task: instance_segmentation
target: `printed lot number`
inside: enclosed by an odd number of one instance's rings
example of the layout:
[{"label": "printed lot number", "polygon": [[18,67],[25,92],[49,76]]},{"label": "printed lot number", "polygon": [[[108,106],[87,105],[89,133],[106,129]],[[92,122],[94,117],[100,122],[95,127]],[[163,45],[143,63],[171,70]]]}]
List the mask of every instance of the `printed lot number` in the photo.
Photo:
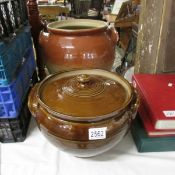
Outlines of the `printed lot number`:
[{"label": "printed lot number", "polygon": [[93,140],[104,139],[106,138],[106,133],[107,127],[102,127],[104,128],[90,128],[89,131],[89,140]]}]

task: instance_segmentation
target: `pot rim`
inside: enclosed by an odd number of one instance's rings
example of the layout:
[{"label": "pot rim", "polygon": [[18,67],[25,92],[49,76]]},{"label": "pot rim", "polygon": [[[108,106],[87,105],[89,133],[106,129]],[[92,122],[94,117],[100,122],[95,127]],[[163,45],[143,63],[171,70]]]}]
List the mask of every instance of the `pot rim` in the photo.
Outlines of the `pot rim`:
[{"label": "pot rim", "polygon": [[[97,69],[85,69],[83,70],[75,70],[67,72],[62,73],[58,75],[58,73],[54,74],[52,74],[48,76],[40,82],[36,92],[36,95],[38,103],[42,107],[49,113],[53,115],[56,118],[60,118],[64,120],[66,120],[78,122],[96,122],[96,121],[108,119],[114,117],[118,117],[122,114],[127,111],[128,107],[132,101],[133,97],[133,92],[132,94],[133,88],[129,82],[127,80],[113,72],[105,71],[107,70]],[[53,110],[42,101],[40,97],[40,89],[43,84],[50,79],[56,77],[56,76],[67,77],[63,75],[66,74],[67,74],[68,77],[71,73],[76,72],[79,74],[82,74],[82,72],[86,72],[91,71],[91,72],[93,75],[92,71],[106,73],[110,74],[116,77],[122,81],[130,90],[130,97],[129,97],[127,102],[117,110],[113,111],[110,113],[104,115],[100,115],[95,117],[83,117],[73,116],[61,113]]]},{"label": "pot rim", "polygon": [[[106,30],[108,27],[108,23],[103,21],[98,20],[84,19],[72,19],[68,20],[64,20],[52,22],[47,25],[48,32],[49,31],[53,33],[57,33],[74,34],[83,34],[89,32],[97,32]],[[80,25],[86,26],[90,26],[93,28],[87,29],[75,29],[77,30],[63,29],[57,27],[70,26],[78,26]]]}]

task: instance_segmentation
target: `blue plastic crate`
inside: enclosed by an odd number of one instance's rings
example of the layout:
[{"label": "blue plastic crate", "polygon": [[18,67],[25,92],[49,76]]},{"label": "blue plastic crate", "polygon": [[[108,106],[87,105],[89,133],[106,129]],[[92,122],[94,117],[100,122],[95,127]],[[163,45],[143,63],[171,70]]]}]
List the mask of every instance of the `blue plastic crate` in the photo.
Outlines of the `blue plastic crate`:
[{"label": "blue plastic crate", "polygon": [[[28,128],[31,116],[31,114],[29,110],[27,105],[28,95],[30,91],[30,88],[24,98],[24,100],[22,104],[22,107],[18,116],[19,117],[14,118],[10,118],[4,119],[5,118],[0,118],[0,142],[5,143],[20,142],[24,141],[27,135]],[[31,84],[35,84],[38,81],[36,71],[35,71],[32,77],[32,81]]]},{"label": "blue plastic crate", "polygon": [[22,62],[24,55],[28,48],[30,48],[32,45],[31,34],[30,30],[30,26],[25,26],[13,37],[14,38],[8,41],[4,41],[0,42],[0,85],[4,85],[8,84],[13,80],[16,75],[16,73]]},{"label": "blue plastic crate", "polygon": [[36,68],[36,64],[35,62],[33,48],[29,48],[24,56],[24,60],[23,63],[18,71],[16,79],[12,81],[9,85],[0,86],[0,118],[15,118],[19,115],[19,111],[20,111],[23,98],[27,92],[30,86],[31,80],[31,78]]},{"label": "blue plastic crate", "polygon": [[24,105],[23,103],[23,108],[22,108],[18,117],[13,119],[0,119],[0,142],[5,143],[21,142],[25,140],[27,133],[29,125],[30,119],[31,119],[31,115],[27,106],[27,101],[26,99]]}]

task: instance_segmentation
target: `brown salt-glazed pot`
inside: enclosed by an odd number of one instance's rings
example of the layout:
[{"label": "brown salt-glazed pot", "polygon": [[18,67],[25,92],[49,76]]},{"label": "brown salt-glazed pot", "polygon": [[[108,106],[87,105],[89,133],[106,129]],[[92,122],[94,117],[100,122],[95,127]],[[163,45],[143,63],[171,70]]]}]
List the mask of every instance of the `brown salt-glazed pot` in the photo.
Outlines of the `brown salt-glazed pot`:
[{"label": "brown salt-glazed pot", "polygon": [[39,128],[48,140],[62,150],[79,157],[88,157],[97,155],[106,151],[115,146],[126,134],[130,127],[132,121],[135,117],[136,111],[138,107],[139,101],[138,95],[132,86],[124,79],[116,74],[103,70],[94,69],[90,70],[78,70],[52,75],[46,78],[40,83],[35,86],[30,93],[28,104],[30,110],[37,122]]},{"label": "brown salt-glazed pot", "polygon": [[40,34],[39,40],[41,51],[42,57],[50,73],[70,71],[76,69],[90,69],[88,68],[96,69],[94,68],[109,70],[111,69],[114,62],[115,56],[115,47],[118,40],[118,34],[114,27],[110,27],[106,22],[97,20],[81,19],[74,19],[72,20],[67,20],[54,22],[47,25],[47,32],[43,30]]}]

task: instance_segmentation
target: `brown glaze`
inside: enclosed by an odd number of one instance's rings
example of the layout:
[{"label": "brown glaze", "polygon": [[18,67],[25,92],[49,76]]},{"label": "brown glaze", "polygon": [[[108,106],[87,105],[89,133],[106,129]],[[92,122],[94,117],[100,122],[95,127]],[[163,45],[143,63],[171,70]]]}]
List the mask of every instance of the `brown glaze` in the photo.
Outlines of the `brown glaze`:
[{"label": "brown glaze", "polygon": [[95,76],[90,76],[89,81],[85,83],[81,83],[77,81],[77,76],[72,76],[60,79],[50,82],[45,83],[44,87],[40,94],[42,100],[45,105],[49,106],[49,108],[57,112],[62,113],[68,115],[72,115],[75,117],[87,117],[89,116],[94,117],[108,114],[119,109],[125,102],[127,102],[129,97],[126,91],[122,85],[112,80],[107,79],[103,77]]},{"label": "brown glaze", "polygon": [[107,138],[108,138],[115,135],[120,133],[120,132],[125,126],[126,125],[130,123],[129,117],[130,119],[130,116],[126,113],[121,114],[123,115],[117,116],[117,115],[112,118],[103,121],[93,122],[94,123],[88,122],[76,122],[64,120],[60,119],[55,116],[55,118],[51,115],[47,113],[49,112],[45,110],[41,107],[39,107],[39,111],[36,115],[36,119],[40,128],[50,133],[51,133],[57,137],[68,140],[73,141],[89,141],[88,138],[88,129],[93,128],[98,128],[107,127]]},{"label": "brown glaze", "polygon": [[[36,120],[41,131],[46,137],[52,143],[61,149],[74,155],[81,157],[87,157],[96,155],[108,150],[119,142],[124,136],[127,132],[130,126],[132,120],[135,116],[136,111],[138,106],[138,97],[133,88],[124,80],[115,74],[106,71],[100,70],[84,70],[80,71],[73,71],[65,73],[53,75],[46,79],[39,85],[35,86],[30,93],[28,102],[29,108]],[[118,82],[122,88],[121,89],[125,88],[125,94],[127,94],[124,99],[123,103],[118,103],[118,107],[112,104],[114,101],[109,102],[111,96],[107,93],[109,97],[106,102],[106,106],[111,104],[114,108],[110,111],[106,111],[101,108],[95,110],[89,108],[89,106],[96,105],[92,103],[94,100],[92,95],[91,98],[91,104],[89,98],[89,104],[87,104],[87,108],[91,109],[92,115],[88,116],[89,115],[82,116],[85,114],[82,110],[79,111],[81,115],[76,116],[72,115],[70,111],[66,112],[66,110],[70,108],[65,108],[64,114],[60,113],[61,109],[57,108],[55,113],[52,108],[46,105],[53,105],[53,104],[42,99],[43,96],[48,99],[52,97],[46,96],[49,94],[53,94],[48,91],[43,91],[51,85],[58,80],[63,80],[71,78],[76,75],[78,81],[82,83],[87,83],[90,81],[91,77],[96,78],[101,78],[107,80],[109,76],[111,81]],[[100,140],[89,140],[88,134],[89,128],[102,128],[106,126],[106,139]],[[75,104],[83,108],[81,103],[84,103],[84,100],[79,100],[79,104],[77,103]],[[104,94],[107,92],[103,91],[100,95]],[[93,114],[96,114],[97,110],[99,111],[96,116]],[[88,75],[89,71],[89,77],[81,75]],[[111,94],[116,93],[113,91],[111,91]],[[57,85],[52,89],[56,89]],[[75,97],[75,101],[78,99]],[[52,101],[55,101],[54,97]],[[98,103],[100,102],[97,100],[96,101]],[[68,107],[70,105],[67,103]],[[85,108],[83,109],[87,112]]]},{"label": "brown glaze", "polygon": [[51,23],[47,26],[48,32],[42,31],[40,34],[40,41],[41,51],[47,67],[51,73],[69,71],[67,70],[79,69],[98,68],[103,69],[110,70],[113,64],[115,56],[115,46],[118,40],[118,35],[115,29],[108,27],[106,23],[102,21],[91,20],[85,19],[77,19],[73,20],[60,21]]}]

